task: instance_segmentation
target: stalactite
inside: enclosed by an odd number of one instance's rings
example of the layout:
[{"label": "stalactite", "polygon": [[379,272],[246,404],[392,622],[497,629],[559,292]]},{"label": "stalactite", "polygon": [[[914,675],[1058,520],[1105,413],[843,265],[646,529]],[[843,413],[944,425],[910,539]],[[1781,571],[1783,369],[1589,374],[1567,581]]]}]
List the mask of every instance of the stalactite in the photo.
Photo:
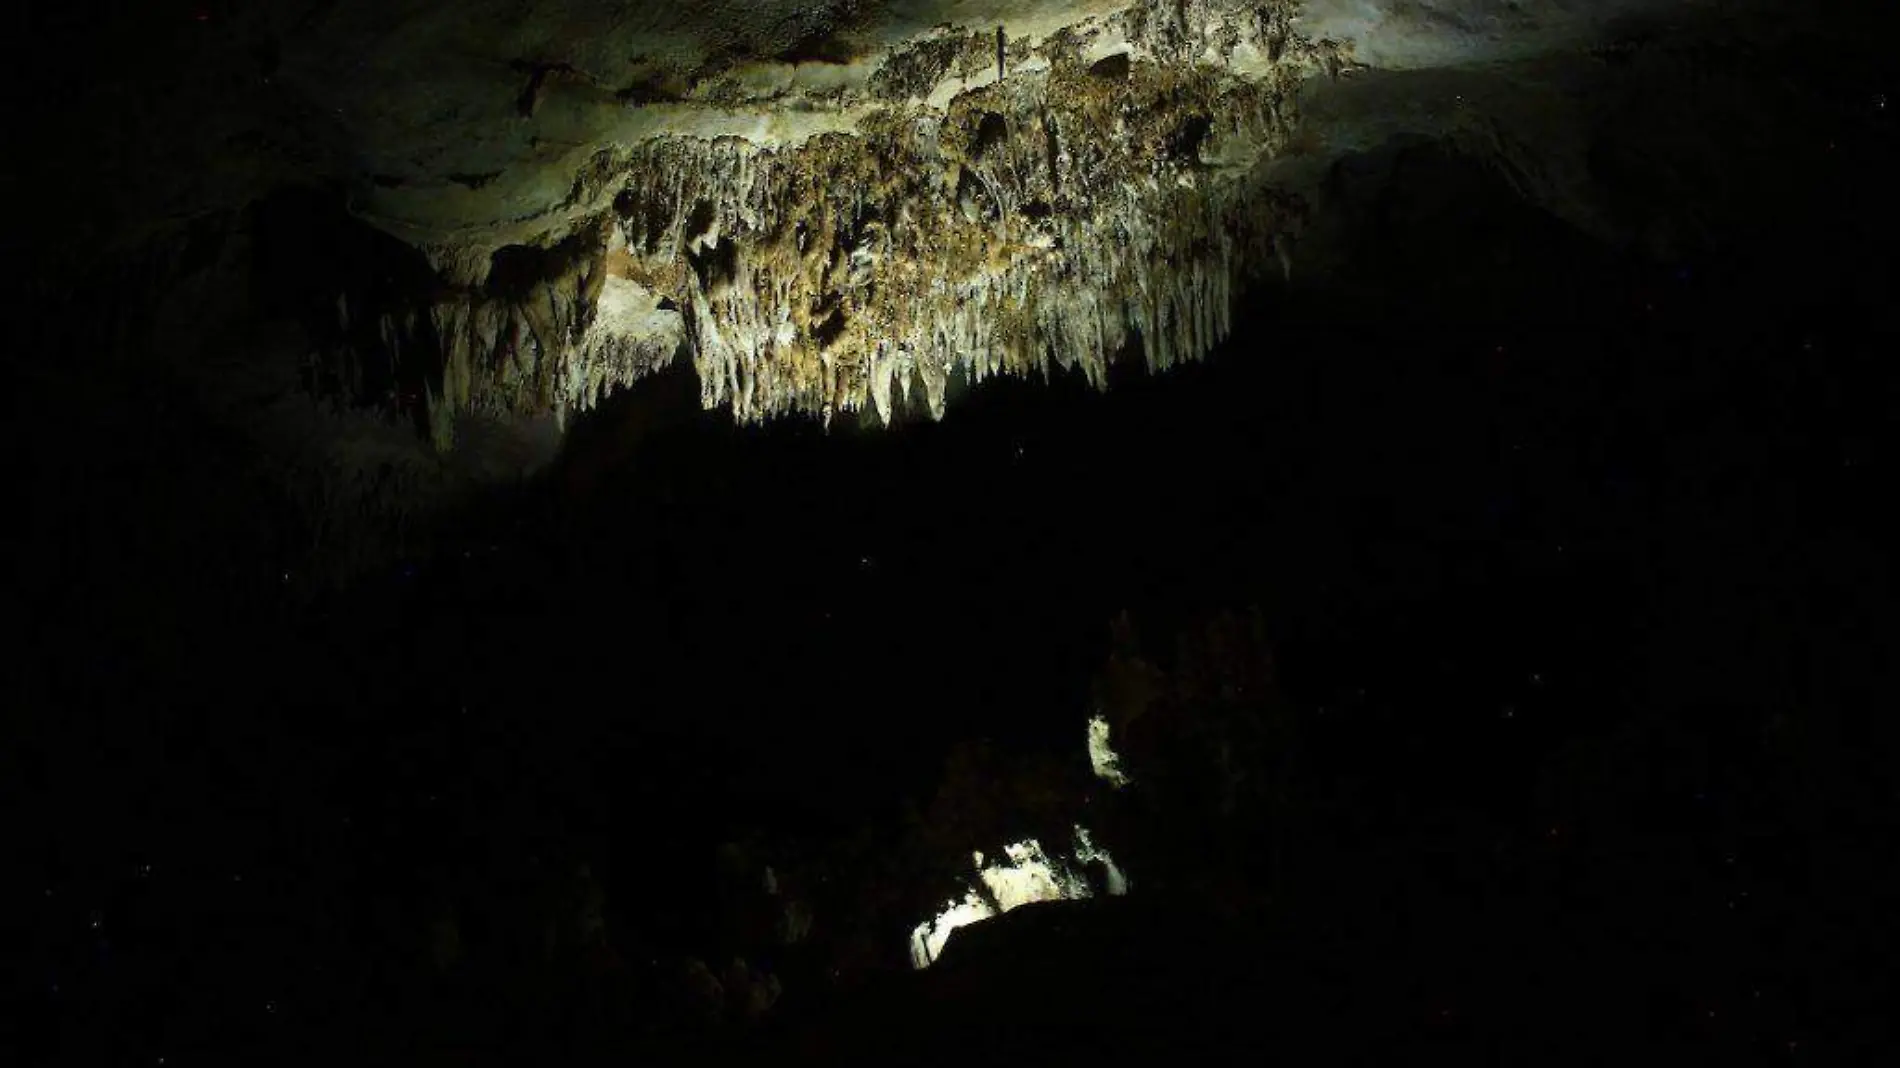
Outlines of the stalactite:
[{"label": "stalactite", "polygon": [[[869,409],[887,424],[909,402],[941,417],[950,380],[1077,370],[1099,389],[1110,363],[1138,336],[1144,365],[1157,372],[1201,357],[1228,335],[1242,271],[1287,257],[1283,232],[1297,225],[1299,206],[1259,183],[1254,163],[1277,153],[1291,135],[1298,78],[1332,56],[1293,32],[1284,1],[1145,0],[1038,42],[936,31],[893,53],[865,91],[875,106],[852,132],[828,132],[794,144],[670,134],[602,150],[577,181],[570,224],[548,230],[544,275],[523,288],[497,290],[472,251],[443,247],[429,251],[451,293],[424,308],[419,322],[380,321],[380,343],[390,355],[428,333],[440,350],[427,398],[431,428],[468,412],[503,417],[584,411],[688,351],[700,378],[702,402],[748,423],[797,412],[823,417]],[[1121,77],[1100,77],[1090,47],[1133,56]],[[1280,66],[1247,73],[1227,61],[1243,43]],[[347,331],[356,310],[339,298],[338,320]],[[1000,77],[983,77],[991,43]]]}]

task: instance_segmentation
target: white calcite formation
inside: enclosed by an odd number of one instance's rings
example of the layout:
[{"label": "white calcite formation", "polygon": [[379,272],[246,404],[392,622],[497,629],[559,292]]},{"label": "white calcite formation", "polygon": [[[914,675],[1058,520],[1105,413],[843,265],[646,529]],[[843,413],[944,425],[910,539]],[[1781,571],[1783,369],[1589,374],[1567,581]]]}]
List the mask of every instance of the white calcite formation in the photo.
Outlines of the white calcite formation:
[{"label": "white calcite formation", "polygon": [[1111,359],[1135,351],[1151,371],[1203,356],[1229,333],[1237,285],[1262,264],[1279,269],[1304,209],[1260,180],[1260,169],[1295,136],[1294,89],[1315,72],[1337,72],[1348,62],[1342,47],[1297,33],[1291,0],[1141,0],[1125,5],[1076,5],[1074,21],[1044,18],[1026,35],[987,25],[923,30],[815,80],[804,63],[740,67],[692,99],[629,107],[629,125],[586,160],[561,203],[524,221],[419,240],[445,283],[421,314],[390,309],[379,335],[389,347],[435,352],[426,416],[438,445],[449,446],[458,416],[524,417],[583,410],[686,353],[699,373],[703,401],[749,423],[796,412],[824,418],[868,410],[887,423],[904,408],[941,416],[951,381],[1076,371],[1100,387]]},{"label": "white calcite formation", "polygon": [[948,902],[934,917],[917,925],[911,933],[910,954],[914,968],[923,969],[936,961],[953,931],[1033,903],[1085,899],[1094,896],[1094,889],[1080,869],[1084,865],[1100,863],[1106,873],[1105,891],[1112,897],[1127,894],[1128,881],[1107,851],[1096,846],[1088,830],[1078,824],[1074,829],[1075,847],[1070,858],[1050,857],[1035,838],[1005,846],[1002,861],[988,861],[980,851],[972,856],[978,882],[960,898]]},{"label": "white calcite formation", "polygon": [[1093,773],[1097,778],[1118,789],[1128,784],[1130,780],[1122,768],[1120,755],[1113,749],[1110,739],[1111,728],[1105,717],[1098,715],[1091,718],[1088,723],[1088,752]]}]

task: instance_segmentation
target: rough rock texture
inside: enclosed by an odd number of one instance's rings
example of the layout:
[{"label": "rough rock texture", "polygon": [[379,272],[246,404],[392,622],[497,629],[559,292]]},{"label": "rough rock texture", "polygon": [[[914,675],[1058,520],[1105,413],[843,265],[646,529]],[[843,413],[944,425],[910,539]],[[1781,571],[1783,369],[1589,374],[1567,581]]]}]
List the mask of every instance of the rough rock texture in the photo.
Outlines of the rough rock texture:
[{"label": "rough rock texture", "polygon": [[[385,351],[347,358],[401,362],[401,350],[420,348],[429,367],[425,419],[439,447],[453,442],[453,420],[465,414],[517,417],[582,410],[666,363],[683,341],[700,375],[703,401],[747,422],[795,412],[823,417],[872,408],[885,423],[907,403],[941,416],[950,379],[1077,369],[1101,385],[1109,362],[1138,336],[1145,365],[1156,371],[1203,355],[1227,333],[1236,284],[1248,264],[1266,263],[1301,223],[1301,203],[1260,184],[1257,165],[1285,148],[1294,133],[1294,92],[1311,73],[1340,70],[1342,49],[1293,30],[1290,3],[1149,0],[1014,40],[1007,29],[937,28],[917,34],[829,81],[801,76],[804,62],[734,68],[713,77],[703,106],[684,105],[674,121],[596,147],[562,198],[537,216],[498,227],[390,220],[392,230],[418,238],[444,283],[424,307],[380,308],[378,330],[354,335]],[[741,112],[819,115],[801,132],[728,132],[720,123]],[[532,112],[547,80],[536,74],[522,109]]]},{"label": "rough rock texture", "polygon": [[[1719,164],[1683,158],[1777,110],[1756,70],[1802,35],[1776,27],[1784,12],[1765,0],[835,0],[479,0],[459,6],[363,0],[260,0],[139,16],[84,88],[84,115],[32,160],[92,159],[99,167],[31,178],[67,199],[22,221],[62,307],[87,308],[87,290],[154,248],[200,248],[202,232],[248,242],[245,213],[290,185],[343,192],[349,219],[398,251],[311,265],[302,337],[217,362],[193,354],[230,342],[213,336],[166,346],[220,411],[267,362],[285,363],[326,408],[364,413],[458,455],[499,428],[549,428],[685,356],[699,374],[702,401],[747,423],[786,414],[890,420],[906,409],[938,416],[961,382],[1072,369],[1098,384],[1123,352],[1156,369],[1202,355],[1219,339],[1248,280],[1324,275],[1340,163],[1409,138],[1438,141],[1503,173],[1527,200],[1611,242],[1693,243],[1697,217],[1721,209],[1705,230],[1768,214],[1712,196]],[[1676,38],[1652,32],[1653,19],[1700,21]],[[175,306],[161,277],[141,301]],[[1752,30],[1719,42],[1746,7]],[[228,277],[191,281],[208,292],[233,291]]]}]

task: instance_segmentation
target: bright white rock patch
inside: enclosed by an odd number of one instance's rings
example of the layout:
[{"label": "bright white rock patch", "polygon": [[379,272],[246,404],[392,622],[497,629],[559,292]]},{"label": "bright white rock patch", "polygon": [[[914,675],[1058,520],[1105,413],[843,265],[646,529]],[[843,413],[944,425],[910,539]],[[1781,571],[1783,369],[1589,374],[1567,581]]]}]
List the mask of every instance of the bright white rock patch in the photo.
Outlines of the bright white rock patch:
[{"label": "bright white rock patch", "polygon": [[1106,890],[1113,897],[1127,893],[1128,881],[1106,850],[1096,847],[1086,829],[1077,824],[1072,862],[1059,857],[1052,860],[1037,840],[1031,839],[1004,846],[1005,861],[986,865],[982,852],[972,856],[983,892],[970,888],[961,899],[949,901],[936,916],[917,925],[911,933],[910,950],[913,966],[921,970],[937,960],[952,931],[1034,902],[1087,899],[1095,895],[1082,869],[1091,862],[1101,862],[1107,871]]},{"label": "bright white rock patch", "polygon": [[1128,785],[1129,779],[1121,769],[1119,756],[1110,745],[1110,724],[1100,715],[1090,718],[1088,725],[1088,751],[1092,770],[1096,776],[1116,788]]}]

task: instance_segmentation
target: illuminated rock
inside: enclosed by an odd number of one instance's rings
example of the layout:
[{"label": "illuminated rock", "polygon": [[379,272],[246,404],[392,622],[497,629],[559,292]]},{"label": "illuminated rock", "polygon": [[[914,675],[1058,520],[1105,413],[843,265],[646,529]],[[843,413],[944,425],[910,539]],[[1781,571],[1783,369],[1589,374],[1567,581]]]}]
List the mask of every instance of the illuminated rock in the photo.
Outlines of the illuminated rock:
[{"label": "illuminated rock", "polygon": [[[181,228],[244,230],[239,214],[283,187],[334,189],[351,218],[415,254],[429,278],[394,282],[314,254],[297,304],[334,311],[334,333],[305,324],[292,358],[320,398],[403,427],[424,423],[441,449],[493,422],[539,431],[685,355],[699,372],[704,402],[750,422],[790,413],[894,420],[907,410],[936,416],[963,385],[996,376],[1077,371],[1096,384],[1125,350],[1157,370],[1198,357],[1225,334],[1241,286],[1253,276],[1323,278],[1327,261],[1326,186],[1330,165],[1402,136],[1440,140],[1500,166],[1526,198],[1601,232],[1610,209],[1592,194],[1591,134],[1630,107],[1596,104],[1622,67],[1592,58],[1641,16],[1699,7],[1646,0],[737,0],[715,3],[472,0],[454,5],[255,0],[191,30],[226,41],[177,101],[138,92],[138,78],[98,86],[98,121],[66,123],[89,166],[68,166],[65,153],[28,153],[81,204],[111,198],[115,210],[35,213],[60,280],[80,280],[147,241],[170,257],[202,245]],[[207,317],[181,295],[154,294],[187,333]],[[236,303],[239,288],[221,276],[214,291]],[[146,118],[126,129],[108,119],[137,111]]]},{"label": "illuminated rock", "polygon": [[1104,717],[1098,715],[1091,718],[1088,724],[1088,751],[1092,770],[1097,777],[1106,782],[1112,787],[1119,788],[1128,784],[1129,780],[1120,765],[1120,757],[1110,745],[1110,725]]},{"label": "illuminated rock", "polygon": [[1095,846],[1087,829],[1078,825],[1075,829],[1076,844],[1075,859],[1082,864],[1100,863],[1103,867],[1106,878],[1105,889],[1110,896],[1123,896],[1129,891],[1129,881],[1108,852]]},{"label": "illuminated rock", "polygon": [[959,901],[948,904],[936,917],[917,926],[911,935],[911,959],[914,967],[920,969],[927,967],[940,956],[944,945],[954,930],[992,917],[998,913],[972,891]]},{"label": "illuminated rock", "polygon": [[[886,424],[905,409],[941,417],[952,383],[1074,370],[1101,387],[1110,362],[1133,345],[1152,372],[1201,357],[1230,332],[1236,291],[1246,272],[1284,252],[1304,205],[1261,182],[1258,165],[1282,151],[1293,135],[1296,87],[1337,53],[1289,28],[1290,0],[1144,0],[1131,4],[1028,4],[1006,21],[887,29],[874,50],[843,63],[744,62],[678,98],[634,100],[614,119],[596,117],[597,137],[554,198],[464,181],[466,195],[428,199],[405,185],[372,191],[366,216],[421,246],[446,284],[417,318],[392,310],[376,340],[388,349],[434,346],[439,370],[426,390],[426,417],[439,446],[451,445],[453,420],[466,413],[513,418],[585,410],[686,352],[700,375],[702,401],[748,423],[795,412],[824,418],[869,411]],[[551,123],[579,75],[539,78],[533,119]]]},{"label": "illuminated rock", "polygon": [[1004,846],[1004,861],[988,864],[980,851],[973,858],[981,890],[971,889],[960,899],[948,902],[936,916],[917,925],[911,933],[910,954],[914,968],[926,968],[940,956],[944,946],[953,931],[1032,903],[1084,899],[1094,896],[1094,890],[1078,866],[1100,862],[1107,873],[1106,890],[1112,897],[1127,893],[1128,882],[1107,851],[1096,847],[1086,829],[1077,824],[1072,864],[1067,858],[1050,858],[1035,838]]}]

